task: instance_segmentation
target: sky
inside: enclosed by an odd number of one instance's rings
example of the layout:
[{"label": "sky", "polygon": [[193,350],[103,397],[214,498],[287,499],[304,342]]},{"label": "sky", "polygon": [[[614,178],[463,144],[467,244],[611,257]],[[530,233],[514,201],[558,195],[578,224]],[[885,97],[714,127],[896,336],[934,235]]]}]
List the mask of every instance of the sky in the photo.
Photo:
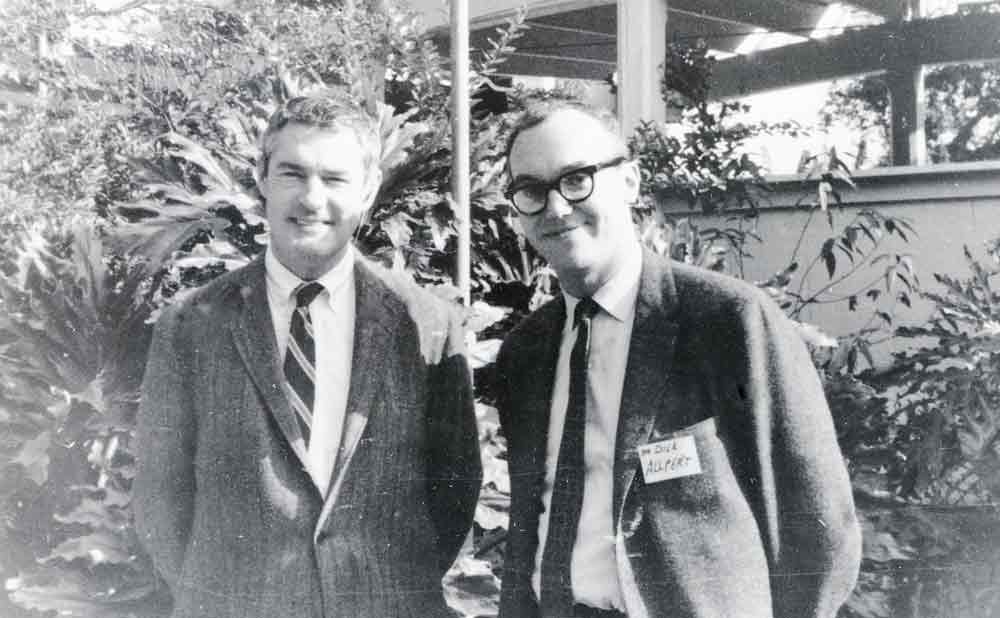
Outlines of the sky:
[{"label": "sky", "polygon": [[[848,127],[844,121],[834,121],[826,131],[819,129],[820,111],[835,84],[826,81],[752,95],[742,100],[750,106],[750,112],[745,115],[747,120],[774,123],[789,121],[797,122],[804,127],[815,127],[811,135],[793,137],[788,135],[768,135],[748,140],[746,146],[768,169],[771,174],[794,174],[804,149],[814,155],[820,152],[827,152],[833,146],[848,164],[853,166],[853,156],[857,149],[860,135]],[[876,161],[882,152],[880,144],[869,139],[867,158]]]}]

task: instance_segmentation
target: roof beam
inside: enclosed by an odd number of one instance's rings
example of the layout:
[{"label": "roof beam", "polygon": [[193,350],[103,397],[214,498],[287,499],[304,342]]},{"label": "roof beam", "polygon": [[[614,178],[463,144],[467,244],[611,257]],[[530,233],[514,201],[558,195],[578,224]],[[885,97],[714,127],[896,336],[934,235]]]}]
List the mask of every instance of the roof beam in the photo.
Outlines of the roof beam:
[{"label": "roof beam", "polygon": [[690,46],[694,45],[698,39],[704,39],[710,48],[731,52],[735,51],[754,27],[748,24],[710,19],[685,11],[668,10],[668,16],[666,32],[667,42]]},{"label": "roof beam", "polygon": [[[587,33],[576,30],[550,28],[540,24],[529,24],[528,28],[522,31],[522,36],[513,43],[516,53],[523,55],[535,55],[562,56],[569,60],[579,59],[583,61],[590,60],[601,60],[614,64],[616,60],[616,39],[600,33]],[[473,50],[490,48],[488,38],[496,39],[498,34],[492,29],[474,31],[470,38],[470,45]],[[505,72],[510,71],[505,64],[501,69]]]},{"label": "roof beam", "polygon": [[514,52],[500,68],[498,73],[509,75],[530,75],[593,80],[605,80],[615,71],[617,64],[613,61],[606,61],[595,59],[570,58],[562,56],[529,52]]},{"label": "roof beam", "polygon": [[[540,6],[531,6],[526,15],[526,28],[514,43],[515,50],[498,69],[498,73],[509,75],[538,75],[562,78],[605,80],[617,69],[617,8],[615,0],[576,0],[544,3]],[[472,49],[489,49],[488,38],[496,38],[495,26],[503,21],[499,11],[484,18],[474,19],[470,43]],[[437,40],[443,48],[447,48],[447,40],[442,37]]]},{"label": "roof beam", "polygon": [[843,35],[783,47],[719,61],[713,71],[712,96],[723,98],[860,74],[880,71],[903,62],[911,66],[1000,58],[1000,14],[968,16],[951,16],[935,19],[893,23],[846,31]]},{"label": "roof beam", "polygon": [[735,22],[777,31],[797,31],[814,28],[827,9],[825,5],[799,0],[669,0],[669,9],[682,11],[691,14],[702,15],[707,18]]},{"label": "roof beam", "polygon": [[911,0],[847,0],[846,4],[884,17],[889,21],[901,20],[906,14],[908,10],[908,5]]},{"label": "roof beam", "polygon": [[[527,20],[535,20],[544,17],[594,9],[609,5],[614,9],[616,0],[538,0],[529,3],[524,0],[492,0],[488,5],[491,10],[487,12],[481,10],[482,3],[477,3],[477,8],[472,9],[475,14],[470,19],[470,28],[474,30],[502,26],[505,22],[516,14],[522,7],[527,7],[525,12]],[[433,38],[442,38],[448,34],[448,24],[445,18],[444,22],[431,27],[428,31]]]},{"label": "roof beam", "polygon": [[597,32],[601,32],[613,37],[617,36],[617,5],[612,1],[610,4],[602,5],[555,14],[541,15],[534,13],[533,9],[529,9],[526,16],[528,22],[534,24],[540,23]]}]

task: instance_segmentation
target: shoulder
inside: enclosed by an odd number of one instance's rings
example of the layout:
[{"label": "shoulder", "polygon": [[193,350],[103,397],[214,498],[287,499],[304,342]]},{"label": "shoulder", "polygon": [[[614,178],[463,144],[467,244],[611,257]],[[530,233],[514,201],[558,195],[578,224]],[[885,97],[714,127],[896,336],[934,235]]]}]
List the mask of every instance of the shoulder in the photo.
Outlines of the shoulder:
[{"label": "shoulder", "polygon": [[366,259],[359,259],[356,266],[357,310],[378,321],[393,334],[397,342],[417,346],[426,360],[435,364],[446,358],[465,354],[464,315],[462,308],[458,303],[435,294],[423,288],[406,272],[395,272],[377,265]]},{"label": "shoulder", "polygon": [[250,297],[254,288],[265,285],[262,263],[256,261],[223,274],[202,286],[188,292],[164,308],[156,324],[157,329],[195,329],[200,325],[218,325],[221,320],[231,319],[234,312],[238,311],[244,301]]},{"label": "shoulder", "polygon": [[720,320],[728,322],[737,319],[744,320],[763,313],[777,317],[783,313],[765,292],[756,286],[732,276],[672,261],[671,267],[677,296],[679,321],[696,320],[709,321]]},{"label": "shoulder", "polygon": [[513,356],[517,356],[519,352],[526,348],[536,348],[539,341],[544,341],[561,328],[564,318],[565,305],[561,297],[557,296],[544,304],[526,317],[509,331],[504,338],[499,353],[498,362],[502,365]]},{"label": "shoulder", "polygon": [[678,303],[676,318],[679,330],[699,353],[731,359],[749,354],[751,349],[784,350],[796,350],[796,354],[806,349],[802,336],[795,323],[762,289],[734,277],[684,265],[677,265],[675,275]]},{"label": "shoulder", "polygon": [[358,284],[372,283],[381,289],[383,300],[390,310],[402,311],[409,315],[419,326],[445,324],[459,319],[460,309],[458,304],[434,293],[419,285],[408,273],[390,270],[368,259],[358,256],[358,271],[367,282],[358,281]]},{"label": "shoulder", "polygon": [[770,301],[764,292],[755,286],[733,276],[677,262],[672,262],[672,269],[679,299],[683,302],[690,303],[736,307]]},{"label": "shoulder", "polygon": [[561,327],[564,317],[565,306],[561,296],[557,295],[530,314],[512,329],[508,335],[508,339],[514,340],[523,339],[532,340],[551,332],[552,329]]}]

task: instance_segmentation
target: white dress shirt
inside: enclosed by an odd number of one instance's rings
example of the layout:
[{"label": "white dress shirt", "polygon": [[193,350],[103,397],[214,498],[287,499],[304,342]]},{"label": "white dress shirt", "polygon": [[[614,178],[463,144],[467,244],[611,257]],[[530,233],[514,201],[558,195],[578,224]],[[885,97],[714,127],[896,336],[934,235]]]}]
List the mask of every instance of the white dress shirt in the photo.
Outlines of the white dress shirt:
[{"label": "white dress shirt", "polygon": [[[583,504],[571,560],[572,588],[576,602],[602,609],[625,609],[617,573],[612,510],[614,450],[630,340],[641,271],[641,249],[636,246],[615,274],[592,296],[601,309],[593,318],[588,368],[584,454],[585,473]],[[576,336],[573,320],[574,309],[580,299],[564,294],[567,314],[557,363],[546,451],[546,468],[542,496],[544,508],[539,521],[539,543],[532,583],[535,593],[540,598],[541,563],[547,537],[553,484],[568,402],[570,359]]]},{"label": "white dress shirt", "polygon": [[[344,424],[351,372],[355,325],[355,307],[354,254],[349,245],[343,259],[332,269],[316,280],[323,285],[324,291],[308,306],[313,327],[316,355],[315,397],[306,468],[320,492],[325,497],[329,489]],[[283,359],[287,348],[292,314],[296,307],[295,294],[297,288],[303,281],[281,264],[269,248],[265,257],[268,300],[274,326],[279,356]]]}]

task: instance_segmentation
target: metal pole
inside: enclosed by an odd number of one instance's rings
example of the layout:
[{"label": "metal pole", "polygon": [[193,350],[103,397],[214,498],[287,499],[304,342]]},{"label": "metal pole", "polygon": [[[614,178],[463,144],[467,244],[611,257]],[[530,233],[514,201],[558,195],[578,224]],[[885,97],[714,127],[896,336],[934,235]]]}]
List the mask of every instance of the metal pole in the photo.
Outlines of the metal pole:
[{"label": "metal pole", "polygon": [[461,293],[465,307],[470,305],[471,246],[470,207],[470,135],[469,54],[469,17],[468,0],[451,0],[451,24],[450,33],[452,61],[452,138],[453,145],[452,188],[458,235],[457,252],[457,269],[455,282]]}]

